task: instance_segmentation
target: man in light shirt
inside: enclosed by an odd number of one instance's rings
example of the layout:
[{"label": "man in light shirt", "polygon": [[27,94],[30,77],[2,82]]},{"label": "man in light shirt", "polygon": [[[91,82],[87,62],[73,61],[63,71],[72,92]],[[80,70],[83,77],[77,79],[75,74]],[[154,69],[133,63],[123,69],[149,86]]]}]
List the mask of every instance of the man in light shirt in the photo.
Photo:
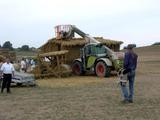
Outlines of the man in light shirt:
[{"label": "man in light shirt", "polygon": [[2,84],[1,93],[3,93],[4,88],[7,87],[7,93],[11,93],[10,88],[12,77],[13,75],[14,77],[14,72],[15,70],[13,64],[11,64],[9,59],[7,58],[5,63],[3,63],[0,69],[1,73],[0,75],[2,76],[3,74],[3,80]]},{"label": "man in light shirt", "polygon": [[23,57],[20,64],[21,64],[21,72],[26,72],[26,70],[27,66],[25,61]]}]

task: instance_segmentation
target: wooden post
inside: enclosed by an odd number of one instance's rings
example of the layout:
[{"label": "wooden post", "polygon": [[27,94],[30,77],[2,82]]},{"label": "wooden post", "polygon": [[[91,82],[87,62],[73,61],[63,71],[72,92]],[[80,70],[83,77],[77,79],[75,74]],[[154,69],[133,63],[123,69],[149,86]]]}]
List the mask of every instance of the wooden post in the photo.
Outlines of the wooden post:
[{"label": "wooden post", "polygon": [[58,70],[60,70],[60,65],[59,56],[56,56],[56,58]]}]

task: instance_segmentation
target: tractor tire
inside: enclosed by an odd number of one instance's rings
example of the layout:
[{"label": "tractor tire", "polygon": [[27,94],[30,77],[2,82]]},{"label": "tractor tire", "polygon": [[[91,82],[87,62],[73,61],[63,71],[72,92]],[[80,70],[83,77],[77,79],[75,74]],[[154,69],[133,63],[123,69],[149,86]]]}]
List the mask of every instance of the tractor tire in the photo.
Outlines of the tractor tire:
[{"label": "tractor tire", "polygon": [[72,65],[72,71],[74,74],[79,76],[80,75],[84,75],[85,71],[84,73],[83,64],[82,63],[78,61],[74,61]]},{"label": "tractor tire", "polygon": [[105,62],[101,61],[98,61],[95,66],[95,74],[99,77],[109,77],[111,72],[111,68],[107,66]]}]

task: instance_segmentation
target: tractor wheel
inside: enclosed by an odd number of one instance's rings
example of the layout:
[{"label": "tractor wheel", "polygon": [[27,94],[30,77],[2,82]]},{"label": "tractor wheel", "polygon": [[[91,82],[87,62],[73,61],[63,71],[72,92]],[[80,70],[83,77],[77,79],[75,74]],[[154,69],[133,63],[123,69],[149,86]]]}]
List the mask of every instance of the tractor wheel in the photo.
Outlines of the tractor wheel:
[{"label": "tractor wheel", "polygon": [[100,77],[109,77],[110,75],[111,70],[110,67],[107,66],[105,62],[101,61],[97,62],[97,63],[95,67],[95,74]]},{"label": "tractor wheel", "polygon": [[72,65],[72,72],[76,75],[83,75],[84,73],[84,71],[82,63],[78,61],[74,61]]}]

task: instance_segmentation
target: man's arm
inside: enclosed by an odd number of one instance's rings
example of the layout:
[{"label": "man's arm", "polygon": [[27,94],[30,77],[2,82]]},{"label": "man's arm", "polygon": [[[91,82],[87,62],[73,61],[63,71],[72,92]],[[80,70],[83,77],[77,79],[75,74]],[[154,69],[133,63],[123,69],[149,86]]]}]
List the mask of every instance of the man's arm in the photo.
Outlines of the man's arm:
[{"label": "man's arm", "polygon": [[0,69],[0,77],[2,77],[3,73],[4,65],[3,67],[3,63]]},{"label": "man's arm", "polygon": [[15,69],[12,63],[12,77],[14,77],[15,73]]},{"label": "man's arm", "polygon": [[0,69],[0,78],[2,78],[2,75],[3,73]]},{"label": "man's arm", "polygon": [[125,53],[124,62],[124,68],[127,69],[129,64],[129,54],[127,53]]},{"label": "man's arm", "polygon": [[12,71],[12,77],[14,77],[15,73],[16,72]]}]

